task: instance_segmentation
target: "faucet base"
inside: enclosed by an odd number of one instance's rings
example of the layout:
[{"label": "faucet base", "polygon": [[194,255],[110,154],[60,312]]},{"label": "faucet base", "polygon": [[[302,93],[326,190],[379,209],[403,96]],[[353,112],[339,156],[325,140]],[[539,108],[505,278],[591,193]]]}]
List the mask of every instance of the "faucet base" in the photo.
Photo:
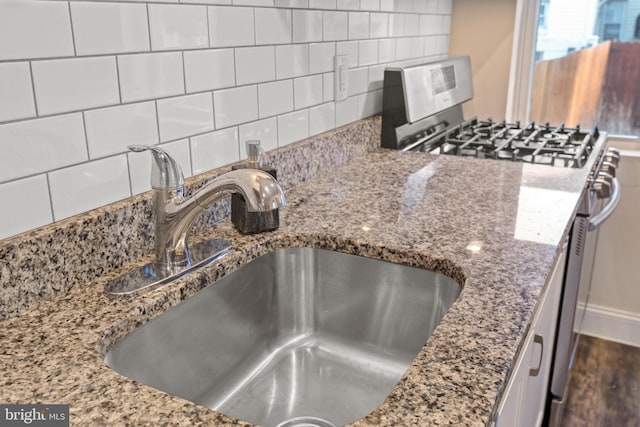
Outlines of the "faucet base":
[{"label": "faucet base", "polygon": [[106,292],[113,295],[123,295],[150,291],[176,280],[192,271],[210,264],[225,255],[232,249],[232,245],[228,240],[220,239],[210,239],[190,246],[189,251],[191,258],[190,265],[173,267],[169,269],[154,262],[145,265],[130,271],[109,282],[105,287]]}]

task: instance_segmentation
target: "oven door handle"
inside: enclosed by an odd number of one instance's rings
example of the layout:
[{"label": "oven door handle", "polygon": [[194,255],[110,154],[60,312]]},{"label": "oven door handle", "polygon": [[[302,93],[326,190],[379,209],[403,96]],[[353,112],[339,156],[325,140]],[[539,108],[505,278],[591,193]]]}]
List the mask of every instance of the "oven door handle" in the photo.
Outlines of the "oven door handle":
[{"label": "oven door handle", "polygon": [[608,219],[610,215],[614,212],[620,200],[621,194],[619,184],[617,178],[613,178],[611,181],[611,187],[612,189],[610,198],[606,205],[596,214],[591,216],[589,223],[588,230],[592,231],[599,227],[604,221]]}]

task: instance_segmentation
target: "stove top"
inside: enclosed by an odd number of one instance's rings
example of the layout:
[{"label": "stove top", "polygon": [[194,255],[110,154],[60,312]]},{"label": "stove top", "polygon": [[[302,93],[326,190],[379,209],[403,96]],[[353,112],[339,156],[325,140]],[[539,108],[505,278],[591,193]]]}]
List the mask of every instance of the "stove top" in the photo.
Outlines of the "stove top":
[{"label": "stove top", "polygon": [[437,154],[457,155],[522,162],[572,168],[581,168],[586,164],[599,138],[598,128],[585,131],[578,126],[574,128],[544,124],[498,121],[471,119],[465,121],[461,105],[473,96],[470,62],[467,56],[447,58],[428,63],[396,68],[386,68],[384,75],[381,147],[407,151],[421,151]]},{"label": "stove top", "polygon": [[585,132],[579,127],[569,128],[562,125],[555,127],[548,124],[540,125],[532,122],[524,126],[519,122],[513,123],[489,120],[483,121],[474,118],[440,132],[432,132],[431,136],[419,138],[420,142],[411,149],[418,151],[426,151],[436,154],[444,154],[526,162],[530,163],[579,168],[583,167],[592,151],[599,134],[597,127]]}]

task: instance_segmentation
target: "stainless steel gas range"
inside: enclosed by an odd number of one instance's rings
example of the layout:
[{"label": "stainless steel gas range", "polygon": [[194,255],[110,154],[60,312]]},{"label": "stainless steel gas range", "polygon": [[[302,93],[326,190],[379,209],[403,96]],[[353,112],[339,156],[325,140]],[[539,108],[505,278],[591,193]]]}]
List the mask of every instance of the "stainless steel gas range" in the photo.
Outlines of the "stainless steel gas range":
[{"label": "stainless steel gas range", "polygon": [[583,192],[570,234],[561,303],[559,311],[554,353],[544,425],[556,425],[561,418],[572,363],[579,336],[575,329],[574,322],[582,272],[593,266],[584,260],[584,250],[587,239],[593,238],[598,226],[608,218],[615,209],[620,198],[619,186],[615,176],[620,154],[613,149],[604,150],[607,135],[596,128],[585,130],[577,126],[573,128],[543,124],[472,119],[464,120],[461,104],[473,97],[470,61],[468,57],[448,57],[435,62],[404,67],[386,68],[384,77],[381,146],[387,148],[436,154],[466,156],[493,160],[523,162],[549,167],[583,168],[594,155],[596,159]]}]

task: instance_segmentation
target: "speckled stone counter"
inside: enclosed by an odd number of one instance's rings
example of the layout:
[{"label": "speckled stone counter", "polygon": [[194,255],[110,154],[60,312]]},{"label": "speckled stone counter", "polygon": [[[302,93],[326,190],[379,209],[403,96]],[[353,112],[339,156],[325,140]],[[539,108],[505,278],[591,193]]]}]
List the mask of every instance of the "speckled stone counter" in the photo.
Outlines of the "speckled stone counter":
[{"label": "speckled stone counter", "polygon": [[0,403],[69,403],[72,425],[244,425],[248,424],[126,379],[105,366],[102,359],[110,346],[131,331],[244,263],[275,248],[299,246],[324,248],[438,270],[465,284],[461,294],[391,394],[379,408],[353,425],[488,425],[548,275],[569,226],[591,165],[579,170],[505,162],[374,150],[286,190],[288,205],[281,212],[281,227],[275,232],[243,237],[226,221],[200,229],[193,241],[210,235],[231,239],[235,249],[218,263],[167,287],[135,297],[109,298],[102,289],[108,279],[133,266],[149,261],[149,253],[136,252],[134,262],[106,269],[104,274],[78,283],[0,322]]}]

